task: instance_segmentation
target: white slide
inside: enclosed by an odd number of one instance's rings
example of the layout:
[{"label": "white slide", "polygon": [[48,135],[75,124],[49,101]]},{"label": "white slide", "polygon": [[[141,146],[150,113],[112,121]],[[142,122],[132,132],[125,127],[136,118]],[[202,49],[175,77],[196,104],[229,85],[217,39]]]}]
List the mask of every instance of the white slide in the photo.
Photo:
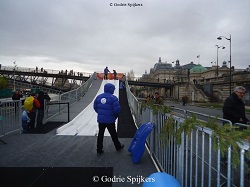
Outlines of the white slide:
[{"label": "white slide", "polygon": [[[114,95],[118,97],[119,99],[119,80],[103,80],[99,90],[96,95],[93,101],[80,113],[76,116],[73,120],[59,128],[56,130],[57,135],[64,135],[91,136],[96,136],[98,133],[98,129],[97,114],[94,110],[93,105],[95,99],[99,94],[104,93],[104,85],[107,83],[111,83],[115,85],[115,88]],[[110,135],[106,129],[105,132],[104,136],[110,136]],[[117,127],[117,121],[119,120],[116,120],[116,129]]]}]

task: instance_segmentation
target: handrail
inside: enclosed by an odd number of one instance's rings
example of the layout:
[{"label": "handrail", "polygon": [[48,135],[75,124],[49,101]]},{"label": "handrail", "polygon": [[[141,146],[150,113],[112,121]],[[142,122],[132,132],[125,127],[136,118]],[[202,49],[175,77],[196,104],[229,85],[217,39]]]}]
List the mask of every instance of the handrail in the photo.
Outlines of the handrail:
[{"label": "handrail", "polygon": [[[221,158],[220,149],[212,151],[211,149],[212,145],[212,139],[217,137],[212,136],[213,131],[209,128],[197,125],[196,126],[197,128],[191,132],[191,135],[182,134],[182,140],[180,145],[176,143],[175,137],[166,134],[167,139],[167,143],[163,143],[163,141],[159,139],[159,135],[166,119],[171,115],[169,114],[164,114],[160,112],[153,114],[153,110],[146,108],[142,111],[141,123],[150,122],[155,124],[154,132],[151,134],[148,140],[150,153],[155,157],[155,162],[157,162],[157,166],[178,179],[182,186],[194,186],[194,182],[196,186],[206,186],[206,182],[210,184],[207,186],[220,186],[223,180],[226,181],[228,187],[239,183],[242,187],[246,181],[244,181],[245,174],[244,165],[245,152],[250,148],[249,143],[244,142],[239,145],[241,152],[240,151],[241,159],[239,168],[234,169],[231,164],[232,152],[232,148],[228,146],[227,158],[228,164],[226,170],[227,171],[221,170],[220,161]],[[176,109],[181,111],[182,114],[193,113],[206,117],[210,117],[214,119],[218,119],[224,121],[224,119],[211,116],[197,112],[189,111],[182,109]],[[171,114],[175,122],[175,127],[177,130],[179,125],[183,122],[187,116],[183,118]],[[230,179],[235,177],[232,173],[236,174],[239,171],[239,178],[234,181]],[[205,177],[205,172],[209,173],[209,178]],[[208,149],[210,150],[204,149],[205,144]],[[215,178],[216,174],[218,174],[217,178]],[[192,182],[193,176],[195,180]],[[187,181],[191,181],[190,185]],[[197,174],[193,174],[194,171]],[[193,170],[190,174],[188,173]]]}]

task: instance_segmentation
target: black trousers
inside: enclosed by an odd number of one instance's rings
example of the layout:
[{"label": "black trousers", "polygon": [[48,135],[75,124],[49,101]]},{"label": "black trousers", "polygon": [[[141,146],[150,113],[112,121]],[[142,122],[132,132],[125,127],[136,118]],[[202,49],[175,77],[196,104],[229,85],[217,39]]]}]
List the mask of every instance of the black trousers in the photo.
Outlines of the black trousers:
[{"label": "black trousers", "polygon": [[108,124],[104,123],[100,123],[98,124],[99,128],[99,131],[97,139],[97,152],[100,152],[103,148],[103,141],[105,129],[107,128],[110,134],[115,147],[117,148],[115,149],[119,149],[121,147],[121,143],[119,142],[115,126],[115,123]]},{"label": "black trousers", "polygon": [[37,119],[37,127],[42,127],[43,125],[44,111],[45,110],[38,110]]},{"label": "black trousers", "polygon": [[35,127],[36,113],[37,112],[29,112],[28,115],[29,119],[30,117],[30,122],[28,124],[28,128],[30,129],[34,129]]}]

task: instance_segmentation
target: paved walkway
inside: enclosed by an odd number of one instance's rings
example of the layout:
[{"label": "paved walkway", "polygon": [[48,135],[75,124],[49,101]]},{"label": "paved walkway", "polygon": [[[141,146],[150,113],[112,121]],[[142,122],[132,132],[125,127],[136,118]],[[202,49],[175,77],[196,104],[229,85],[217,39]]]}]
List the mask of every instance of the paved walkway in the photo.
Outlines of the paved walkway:
[{"label": "paved walkway", "polygon": [[[6,136],[3,140],[8,144],[2,144],[0,141],[0,167],[113,167],[113,176],[119,177],[125,177],[125,182],[119,183],[113,183],[112,187],[127,186],[131,186],[131,178],[138,179],[132,186],[143,186],[141,182],[140,184],[139,178],[144,178],[157,171],[149,155],[146,150],[138,165],[133,163],[131,155],[127,150],[133,138],[120,138],[120,141],[125,144],[125,149],[117,153],[110,137],[104,137],[104,154],[100,156],[97,156],[96,151],[96,136],[57,136],[54,130],[46,134],[14,134],[10,136]],[[83,98],[70,107],[70,118],[71,120],[87,106],[93,99],[96,94],[95,92],[99,87],[102,81],[95,80],[89,90]],[[63,118],[67,119],[67,114],[62,113],[61,115],[53,119],[53,121],[59,120]],[[76,175],[73,172],[72,175]]]},{"label": "paved walkway", "polygon": [[[168,101],[164,103],[168,106],[174,106],[174,107],[186,110],[188,110],[201,113],[212,116],[220,116],[218,117],[223,118],[223,114],[222,109],[216,109],[212,107],[203,107],[199,106],[196,104],[189,103],[185,106],[182,105],[182,102],[170,102]],[[249,120],[250,118],[250,114],[248,113],[246,113],[246,116]]]}]

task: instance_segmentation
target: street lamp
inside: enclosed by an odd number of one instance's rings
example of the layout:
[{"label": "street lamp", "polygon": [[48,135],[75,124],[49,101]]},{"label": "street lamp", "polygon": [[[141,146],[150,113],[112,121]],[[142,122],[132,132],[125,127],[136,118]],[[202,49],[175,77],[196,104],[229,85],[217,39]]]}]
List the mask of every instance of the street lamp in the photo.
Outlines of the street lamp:
[{"label": "street lamp", "polygon": [[225,49],[225,47],[223,46],[215,45],[217,48],[217,62],[216,66],[217,64],[216,71],[216,76],[217,78],[219,74],[218,69],[218,49],[220,48]]},{"label": "street lamp", "polygon": [[16,66],[16,61],[13,62],[14,66],[14,70],[13,68],[14,72],[14,93],[16,91],[15,86],[15,72],[17,65]]},{"label": "street lamp", "polygon": [[[216,62],[214,62],[212,61],[211,63],[213,67],[213,63],[216,67]],[[216,74],[217,74],[215,70],[215,76],[216,78]]]},{"label": "street lamp", "polygon": [[225,39],[230,41],[230,60],[229,63],[230,61],[230,65],[229,76],[230,76],[229,79],[230,93],[231,96],[231,81],[232,83],[231,74],[232,61],[231,56],[231,35],[230,33],[230,38],[224,37],[225,36],[220,36],[216,39],[221,40],[223,39],[221,38],[225,38]]},{"label": "street lamp", "polygon": [[172,80],[173,78],[173,68],[172,64],[174,64],[174,60],[171,65],[171,68],[169,70],[169,83],[171,83],[170,72],[171,70],[172,72]]}]

